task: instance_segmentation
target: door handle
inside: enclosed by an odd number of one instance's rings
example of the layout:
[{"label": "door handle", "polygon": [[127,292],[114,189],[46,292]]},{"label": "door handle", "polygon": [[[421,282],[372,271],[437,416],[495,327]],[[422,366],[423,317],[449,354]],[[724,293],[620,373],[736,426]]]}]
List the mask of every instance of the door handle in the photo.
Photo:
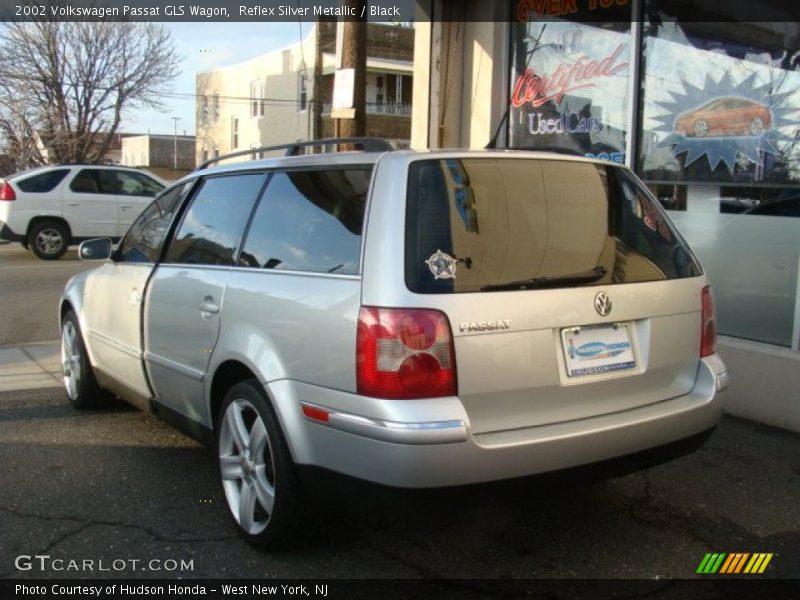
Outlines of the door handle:
[{"label": "door handle", "polygon": [[129,298],[129,303],[133,306],[135,306],[139,304],[141,300],[141,296],[137,288],[134,288],[131,292]]},{"label": "door handle", "polygon": [[131,205],[124,205],[124,204],[119,207],[123,210],[125,210],[131,208]]},{"label": "door handle", "polygon": [[201,314],[203,318],[207,318],[214,314],[218,313],[220,309],[219,305],[215,303],[212,297],[206,296],[202,302],[199,307]]},{"label": "door handle", "polygon": [[68,206],[76,207],[80,205],[80,203],[78,202],[68,202]]}]

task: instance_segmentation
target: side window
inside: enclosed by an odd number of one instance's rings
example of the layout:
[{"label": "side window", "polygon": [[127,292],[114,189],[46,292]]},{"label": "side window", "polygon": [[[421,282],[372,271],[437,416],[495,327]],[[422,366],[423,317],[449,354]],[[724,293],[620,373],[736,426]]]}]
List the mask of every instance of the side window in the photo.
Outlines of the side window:
[{"label": "side window", "polygon": [[354,274],[358,273],[365,200],[371,173],[370,167],[275,173],[255,214],[239,262],[241,266],[271,269]]},{"label": "side window", "polygon": [[32,193],[44,193],[52,191],[66,176],[70,171],[67,169],[57,169],[40,174],[31,176],[14,182],[20,190]]},{"label": "side window", "polygon": [[77,193],[109,193],[107,192],[102,192],[100,183],[98,179],[98,169],[83,169],[77,173],[70,183],[70,190]]},{"label": "side window", "polygon": [[153,197],[165,188],[163,185],[143,174],[125,171],[115,171],[118,182],[118,187],[117,194],[129,196],[148,196]]},{"label": "side window", "polygon": [[123,262],[146,262],[155,263],[159,255],[167,232],[173,217],[180,205],[180,201],[191,186],[193,182],[188,182],[164,193],[151,203],[139,216],[125,236],[120,245],[119,255]]},{"label": "side window", "polygon": [[166,262],[192,264],[223,265],[233,265],[235,254],[239,246],[246,224],[266,177],[264,173],[214,177],[205,180],[189,206],[172,242],[166,257]]}]

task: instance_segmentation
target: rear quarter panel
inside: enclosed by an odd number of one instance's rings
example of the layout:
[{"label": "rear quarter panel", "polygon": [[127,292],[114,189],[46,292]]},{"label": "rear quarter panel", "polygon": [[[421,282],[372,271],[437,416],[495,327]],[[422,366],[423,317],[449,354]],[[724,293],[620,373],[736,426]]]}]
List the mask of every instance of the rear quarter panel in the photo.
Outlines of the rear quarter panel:
[{"label": "rear quarter panel", "polygon": [[210,367],[211,374],[225,361],[236,360],[247,365],[264,384],[287,379],[332,389],[355,392],[355,347],[356,325],[360,301],[360,276],[270,272],[248,269],[233,269],[227,286],[219,339]]},{"label": "rear quarter panel", "polygon": [[0,220],[4,220],[14,232],[21,235],[26,235],[30,221],[35,217],[42,216],[63,217],[62,199],[64,187],[73,176],[70,172],[51,192],[41,193],[22,192],[13,181],[17,197],[16,201],[0,203],[7,204],[7,218],[3,218],[0,212]]}]

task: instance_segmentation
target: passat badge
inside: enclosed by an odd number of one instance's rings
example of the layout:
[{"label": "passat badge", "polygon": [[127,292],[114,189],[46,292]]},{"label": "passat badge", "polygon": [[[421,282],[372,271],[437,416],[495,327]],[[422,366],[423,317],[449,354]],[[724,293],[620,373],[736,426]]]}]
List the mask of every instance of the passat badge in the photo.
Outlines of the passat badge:
[{"label": "passat badge", "polygon": [[438,249],[437,252],[430,256],[425,262],[434,276],[435,279],[455,279],[457,260]]}]

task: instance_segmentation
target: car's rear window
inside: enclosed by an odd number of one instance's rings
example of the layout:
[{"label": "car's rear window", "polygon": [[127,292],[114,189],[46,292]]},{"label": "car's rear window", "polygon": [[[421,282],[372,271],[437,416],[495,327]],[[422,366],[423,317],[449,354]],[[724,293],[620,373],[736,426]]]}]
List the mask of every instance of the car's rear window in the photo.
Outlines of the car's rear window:
[{"label": "car's rear window", "polygon": [[56,169],[17,180],[13,183],[22,191],[32,193],[44,193],[52,191],[65,177],[69,173],[69,169]]},{"label": "car's rear window", "polygon": [[625,168],[583,162],[520,158],[465,158],[415,161],[410,165],[407,200],[405,271],[407,288],[416,293],[448,293],[619,284],[699,276],[701,269],[655,199]]}]

